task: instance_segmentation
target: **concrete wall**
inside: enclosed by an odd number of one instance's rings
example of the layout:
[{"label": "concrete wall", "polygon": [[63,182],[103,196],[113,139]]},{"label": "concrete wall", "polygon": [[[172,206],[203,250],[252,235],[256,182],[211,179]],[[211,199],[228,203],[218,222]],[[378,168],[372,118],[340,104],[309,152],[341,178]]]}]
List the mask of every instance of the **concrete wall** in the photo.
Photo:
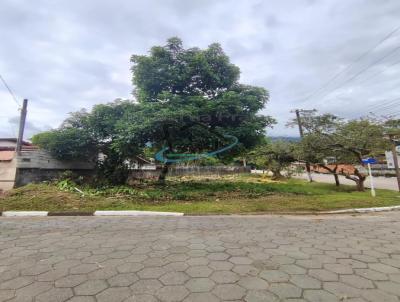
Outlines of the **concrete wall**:
[{"label": "concrete wall", "polygon": [[75,161],[61,161],[54,158],[47,152],[42,150],[33,150],[31,151],[23,151],[16,159],[16,166],[15,187],[23,186],[30,183],[34,183],[53,180],[59,177],[65,171],[69,170],[83,176],[88,176],[93,173],[94,163]]},{"label": "concrete wall", "polygon": [[11,161],[0,161],[0,190],[6,191],[12,189],[14,185],[14,181],[16,173],[16,161],[15,159]]},{"label": "concrete wall", "polygon": [[[251,173],[251,167],[231,166],[190,166],[186,167],[172,166],[169,170],[168,176],[181,176],[190,175],[194,176],[219,175],[224,175],[246,173]],[[141,179],[153,179],[158,178],[160,173],[161,169],[155,170],[132,170],[129,177],[128,182],[132,180]]]},{"label": "concrete wall", "polygon": [[22,154],[17,156],[17,165],[18,169],[45,169],[68,170],[89,170],[94,168],[94,163],[79,161],[62,161],[58,160],[51,156],[48,152],[41,150],[35,150],[31,151],[24,151],[20,153]]}]

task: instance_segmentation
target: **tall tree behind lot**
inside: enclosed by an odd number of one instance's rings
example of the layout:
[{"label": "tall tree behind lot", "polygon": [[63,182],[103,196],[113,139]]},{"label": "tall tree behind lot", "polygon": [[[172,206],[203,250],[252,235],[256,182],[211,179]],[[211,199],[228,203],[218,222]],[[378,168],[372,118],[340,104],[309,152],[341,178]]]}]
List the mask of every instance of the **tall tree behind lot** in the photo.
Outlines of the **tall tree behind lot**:
[{"label": "tall tree behind lot", "polygon": [[[264,138],[265,128],[275,122],[271,117],[260,115],[259,111],[263,109],[269,98],[268,92],[263,88],[239,84],[240,69],[231,63],[219,44],[213,44],[203,50],[196,48],[184,49],[179,38],[170,38],[165,46],[154,46],[147,55],[132,55],[132,67],[135,101],[120,101],[94,106],[91,112],[81,111],[73,114],[57,129],[39,134],[33,138],[34,142],[47,149],[58,157],[68,159],[95,158],[99,152],[105,156],[99,163],[99,175],[106,177],[110,182],[119,183],[126,181],[129,164],[137,155],[141,155],[147,146],[157,151],[164,146],[170,148],[168,152],[189,153],[197,153],[213,151],[231,142],[226,135],[232,135],[238,138],[240,144],[222,157],[229,158],[239,155],[260,142]],[[163,171],[160,176],[160,181],[164,182],[170,164],[165,162]],[[68,144],[64,143],[64,138],[68,138]]]},{"label": "tall tree behind lot", "polygon": [[[183,48],[182,41],[177,38],[170,38],[165,46],[154,46],[148,55],[136,55],[132,56],[133,65],[132,69],[135,88],[134,93],[143,111],[146,115],[146,127],[152,130],[148,132],[148,139],[151,144],[158,147],[167,146],[170,152],[187,153],[200,153],[215,150],[230,142],[225,135],[232,135],[238,138],[239,144],[229,152],[223,154],[222,158],[238,156],[258,144],[263,138],[265,134],[265,128],[275,122],[271,117],[259,115],[259,111],[264,108],[269,98],[268,92],[264,88],[240,84],[239,79],[240,71],[238,67],[231,63],[219,44],[211,44],[207,49],[191,48],[187,49]],[[128,133],[137,131],[137,124],[133,121],[126,123]],[[159,180],[163,182],[168,172],[169,163],[165,163]]]}]

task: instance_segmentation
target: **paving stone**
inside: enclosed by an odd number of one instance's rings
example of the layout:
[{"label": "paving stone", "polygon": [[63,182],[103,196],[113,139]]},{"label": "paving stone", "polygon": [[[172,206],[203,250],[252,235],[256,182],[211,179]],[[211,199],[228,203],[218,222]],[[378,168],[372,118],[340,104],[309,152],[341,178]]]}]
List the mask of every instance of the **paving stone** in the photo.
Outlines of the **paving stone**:
[{"label": "paving stone", "polygon": [[159,302],[159,300],[155,297],[151,295],[145,294],[141,294],[139,295],[134,295],[124,300],[124,302]]},{"label": "paving stone", "polygon": [[390,278],[385,274],[374,270],[368,269],[356,269],[354,270],[356,274],[370,280],[377,281],[382,281],[387,280]]},{"label": "paving stone", "polygon": [[292,277],[291,275],[290,282],[291,282],[295,285],[301,288],[306,289],[317,289],[321,288],[321,282],[318,280],[312,277],[305,275],[293,275]]},{"label": "paving stone", "polygon": [[348,285],[340,282],[327,282],[323,283],[323,288],[328,291],[334,294],[339,298],[341,299],[344,297],[358,297],[360,296],[362,291],[361,290]]},{"label": "paving stone", "polygon": [[310,269],[308,272],[309,275],[321,281],[338,281],[338,276],[336,273],[323,269]]},{"label": "paving stone", "polygon": [[251,265],[235,265],[232,270],[234,272],[240,275],[241,276],[256,276],[259,274],[259,270],[253,266]]},{"label": "paving stone", "polygon": [[222,285],[217,285],[213,290],[213,294],[214,294],[218,297],[223,300],[240,300],[245,296],[246,290],[241,287],[237,285],[233,284],[220,284]]},{"label": "paving stone", "polygon": [[109,288],[96,295],[97,302],[121,302],[125,300],[126,298],[130,297],[131,293],[129,287],[117,287],[113,288]]},{"label": "paving stone", "polygon": [[208,278],[192,278],[185,284],[186,288],[191,292],[195,293],[202,292],[207,292],[211,291],[214,286],[215,286],[215,282]]},{"label": "paving stone", "polygon": [[261,278],[271,283],[278,282],[287,282],[289,279],[289,275],[285,272],[284,272],[277,270],[264,270],[266,271],[262,271],[259,275]]},{"label": "paving stone", "polygon": [[240,278],[236,273],[229,271],[216,271],[210,276],[210,280],[211,279],[217,283],[233,283],[237,282]]},{"label": "paving stone", "polygon": [[267,289],[268,285],[268,283],[264,280],[260,278],[256,277],[244,277],[239,280],[238,284],[242,287],[248,290],[263,290]]},{"label": "paving stone", "polygon": [[157,267],[149,267],[143,269],[137,273],[138,277],[144,279],[152,279],[161,277],[165,272],[165,270],[161,268]]},{"label": "paving stone", "polygon": [[338,274],[353,274],[353,269],[350,267],[346,265],[335,263],[327,263],[329,264],[325,264],[324,267],[325,269]]},{"label": "paving stone", "polygon": [[366,290],[363,290],[361,294],[363,298],[367,301],[374,302],[398,302],[399,300],[398,296],[393,295],[381,290],[377,289],[370,289]]},{"label": "paving stone", "polygon": [[289,274],[305,274],[306,272],[307,271],[303,268],[297,265],[293,264],[285,264],[287,265],[282,265],[278,268],[281,270]]},{"label": "paving stone", "polygon": [[66,301],[70,298],[73,297],[73,292],[71,289],[67,288],[53,288],[35,297],[35,302],[50,302],[48,301],[55,302],[62,302]]},{"label": "paving stone", "polygon": [[72,298],[67,301],[69,302],[96,302],[96,299],[94,297],[90,296],[76,296],[72,297]]},{"label": "paving stone", "polygon": [[375,283],[378,288],[388,293],[395,295],[400,296],[400,288],[399,284],[391,281],[376,281]]},{"label": "paving stone", "polygon": [[99,265],[97,264],[82,264],[78,266],[76,266],[70,269],[70,273],[73,274],[87,274],[96,270],[99,269]]},{"label": "paving stone", "polygon": [[[338,300],[338,298],[334,295],[333,294],[328,292],[325,290],[305,290],[303,295],[306,300],[312,302],[337,302]],[[347,301],[347,298],[346,300],[343,301]]]},{"label": "paving stone", "polygon": [[18,301],[31,301],[33,296],[34,297],[41,293],[45,292],[49,290],[53,287],[51,282],[35,282],[26,286],[15,291],[15,295]]},{"label": "paving stone", "polygon": [[247,257],[244,257],[238,256],[236,257],[232,257],[228,260],[231,262],[235,264],[243,265],[247,265],[252,264],[253,260]]},{"label": "paving stone", "polygon": [[341,281],[351,286],[361,289],[374,288],[374,284],[369,280],[365,278],[355,275],[344,275],[340,277],[340,281]]},{"label": "paving stone", "polygon": [[181,272],[171,272],[164,274],[159,280],[165,285],[180,285],[185,283],[189,278],[185,273]]},{"label": "paving stone", "polygon": [[107,280],[110,285],[114,287],[123,287],[132,285],[134,283],[139,280],[139,279],[135,273],[128,273],[124,274],[119,274],[114,276]]},{"label": "paving stone", "polygon": [[[135,273],[143,269],[144,267],[145,266],[141,263],[125,263],[118,266],[117,267],[117,271],[120,273]],[[150,268],[149,269],[150,271]]]},{"label": "paving stone", "polygon": [[102,280],[88,280],[74,288],[74,292],[78,295],[95,295],[100,292],[107,288],[108,286],[106,282]]},{"label": "paving stone", "polygon": [[25,276],[26,277],[19,277],[12,279],[11,279],[0,284],[0,289],[9,289],[13,290],[21,288],[33,283],[33,277],[29,277]]},{"label": "paving stone", "polygon": [[187,296],[184,301],[185,302],[219,302],[220,300],[214,295],[210,293],[205,293],[192,293]]},{"label": "paving stone", "polygon": [[371,263],[367,265],[369,266],[368,267],[373,270],[384,273],[392,274],[394,273],[398,273],[400,272],[399,269],[385,264],[379,263]]},{"label": "paving stone", "polygon": [[87,281],[87,277],[84,275],[69,275],[64,277],[63,277],[55,281],[55,287],[69,287],[71,288],[76,286],[86,281]]},{"label": "paving stone", "polygon": [[297,298],[301,297],[302,293],[301,289],[294,285],[285,283],[274,283],[272,284],[271,284],[268,290],[275,294],[276,295],[281,299],[293,298]]},{"label": "paving stone", "polygon": [[208,266],[192,266],[194,267],[189,267],[186,271],[186,273],[190,276],[195,278],[202,277],[207,277],[211,275],[212,271]]},{"label": "paving stone", "polygon": [[248,292],[244,299],[247,302],[267,302],[265,301],[272,302],[278,302],[279,300],[275,295],[270,292],[263,290],[253,290]]},{"label": "paving stone", "polygon": [[143,279],[145,280],[140,280],[131,285],[130,288],[134,294],[153,294],[159,289],[163,286],[159,280],[155,279]]},{"label": "paving stone", "polygon": [[15,296],[15,290],[0,290],[0,300],[1,302],[9,300]]},{"label": "paving stone", "polygon": [[216,270],[231,270],[234,266],[231,262],[225,261],[210,261],[210,263],[208,265],[211,269]]},{"label": "paving stone", "polygon": [[163,287],[156,292],[156,297],[162,301],[168,302],[181,301],[189,294],[188,290],[183,286],[182,286],[176,285],[178,286],[167,286]]}]

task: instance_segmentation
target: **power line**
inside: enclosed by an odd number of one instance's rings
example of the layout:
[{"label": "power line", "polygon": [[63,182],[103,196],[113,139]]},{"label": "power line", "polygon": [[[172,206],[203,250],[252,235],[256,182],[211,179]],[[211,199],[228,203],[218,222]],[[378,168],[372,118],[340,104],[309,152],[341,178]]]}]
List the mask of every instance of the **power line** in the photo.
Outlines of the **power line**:
[{"label": "power line", "polygon": [[386,100],[385,102],[385,99],[382,103],[376,104],[375,104],[367,108],[369,110],[374,110],[378,109],[382,107],[386,107],[387,105],[394,106],[391,104],[396,103],[397,103],[398,100],[400,100],[400,97],[395,98],[390,100]]},{"label": "power line", "polygon": [[395,52],[399,50],[400,50],[400,46],[397,47],[382,57],[381,57],[370,64],[365,68],[360,71],[345,82],[331,90],[324,94],[323,94],[321,98],[323,98],[340,88],[347,84],[358,77],[374,65],[381,62],[382,61],[386,58],[393,54]]},{"label": "power line", "polygon": [[304,101],[310,98],[316,94],[321,91],[341,75],[348,71],[349,70],[358,62],[374,50],[380,45],[387,40],[394,34],[398,31],[400,30],[400,26],[399,26],[392,31],[371,48],[362,54],[351,63],[347,65],[344,69],[336,74],[332,77],[324,84],[319,88],[315,90],[309,95],[302,100]]},{"label": "power line", "polygon": [[6,88],[12,97],[15,102],[18,106],[19,110],[21,107],[21,106],[17,99],[15,95],[5,80],[0,73],[0,78]]}]

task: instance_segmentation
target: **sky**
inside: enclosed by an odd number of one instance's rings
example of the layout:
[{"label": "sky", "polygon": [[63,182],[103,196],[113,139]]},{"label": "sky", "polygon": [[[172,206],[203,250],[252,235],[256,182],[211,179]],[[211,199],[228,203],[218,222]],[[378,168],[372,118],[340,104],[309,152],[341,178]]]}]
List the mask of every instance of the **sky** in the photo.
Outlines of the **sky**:
[{"label": "sky", "polygon": [[[146,54],[153,45],[164,45],[168,37],[179,36],[187,47],[205,47],[214,42],[220,43],[232,62],[241,68],[241,83],[265,87],[270,92],[270,101],[261,113],[273,116],[278,122],[267,134],[275,136],[297,136],[297,129],[287,128],[284,124],[295,115],[291,111],[296,108],[311,109],[332,113],[348,119],[364,116],[371,111],[378,115],[400,115],[400,83],[400,28],[400,0],[269,0],[235,0],[145,0],[0,0],[0,73],[13,91],[19,104],[25,98],[29,99],[26,139],[39,132],[59,126],[69,113],[85,108],[90,109],[94,104],[111,102],[117,98],[133,99],[130,66],[131,54]],[[18,105],[0,82],[0,137],[15,137],[18,129]],[[390,37],[378,44],[391,33]]]}]

